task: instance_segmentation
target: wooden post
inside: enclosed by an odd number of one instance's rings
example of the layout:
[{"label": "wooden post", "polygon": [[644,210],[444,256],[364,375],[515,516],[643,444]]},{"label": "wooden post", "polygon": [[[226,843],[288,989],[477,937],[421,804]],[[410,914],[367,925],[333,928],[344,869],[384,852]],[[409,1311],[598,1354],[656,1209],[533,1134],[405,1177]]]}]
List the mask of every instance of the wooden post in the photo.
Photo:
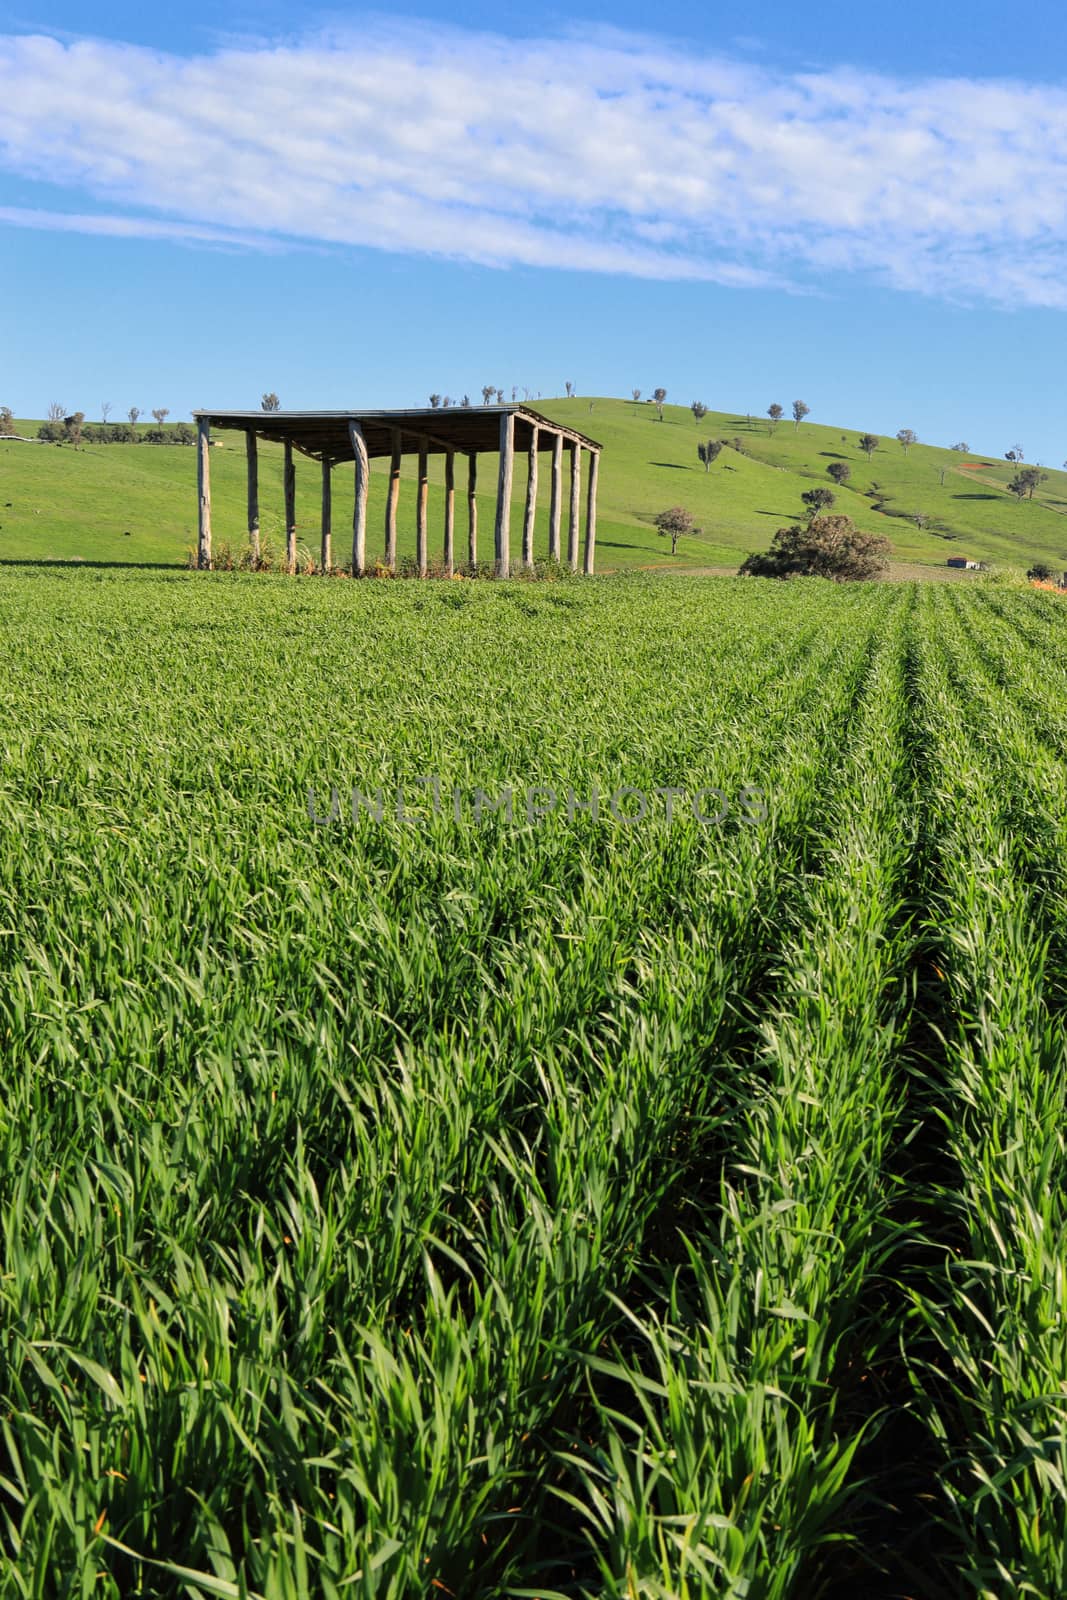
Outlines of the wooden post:
[{"label": "wooden post", "polygon": [[286,536],[286,557],[287,571],[291,574],[295,572],[296,562],[295,470],[291,440],[285,439],[284,444],[284,463],[283,468]]},{"label": "wooden post", "polygon": [[594,572],[596,525],[598,471],[600,450],[595,450],[590,453],[590,462],[588,483],[584,559],[584,575],[591,576]]},{"label": "wooden post", "polygon": [[329,457],[324,455],[322,461],[322,500],[320,565],[322,574],[326,574],[332,565],[332,497],[331,464]]},{"label": "wooden post", "polygon": [[257,439],[255,434],[250,428],[246,433],[247,488],[247,520],[250,550],[254,566],[258,566],[260,557],[260,521],[258,491],[258,462]]},{"label": "wooden post", "polygon": [[391,450],[390,473],[386,507],[385,535],[386,533],[385,563],[391,573],[396,574],[396,541],[397,509],[399,496],[402,452],[402,439],[400,430],[394,428],[391,432]]},{"label": "wooden post", "polygon": [[210,569],[212,556],[211,547],[211,516],[209,452],[210,448],[210,425],[207,419],[200,417],[198,421],[198,542],[197,567],[204,570]]},{"label": "wooden post", "polygon": [[416,517],[416,552],[418,577],[426,577],[428,568],[427,533],[428,461],[428,448],[425,440],[420,442],[418,456],[418,475]]},{"label": "wooden post", "polygon": [[499,469],[495,529],[495,565],[497,578],[508,578],[510,574],[510,518],[514,455],[514,414],[509,411],[502,414],[500,424]]},{"label": "wooden post", "polygon": [[476,498],[477,478],[477,452],[468,452],[468,481],[467,492],[468,514],[468,564],[473,570],[477,565],[477,502]]},{"label": "wooden post", "polygon": [[369,463],[365,441],[360,424],[350,418],[348,425],[350,443],[353,451],[355,477],[354,496],[352,561],[352,577],[362,577],[365,572],[366,524],[369,475]]},{"label": "wooden post", "polygon": [[568,542],[568,564],[572,572],[577,572],[580,504],[581,445],[576,441],[570,444],[570,500]]},{"label": "wooden post", "polygon": [[562,466],[563,436],[557,433],[554,438],[551,471],[549,523],[549,559],[556,562],[560,561],[560,539],[562,488]]},{"label": "wooden post", "polygon": [[528,452],[528,478],[523,531],[522,564],[525,569],[531,569],[534,564],[534,538],[538,481],[538,456],[539,430],[536,425],[532,425],[530,442]]},{"label": "wooden post", "polygon": [[444,574],[448,579],[454,575],[454,451],[448,450],[445,455],[445,519],[444,542]]}]

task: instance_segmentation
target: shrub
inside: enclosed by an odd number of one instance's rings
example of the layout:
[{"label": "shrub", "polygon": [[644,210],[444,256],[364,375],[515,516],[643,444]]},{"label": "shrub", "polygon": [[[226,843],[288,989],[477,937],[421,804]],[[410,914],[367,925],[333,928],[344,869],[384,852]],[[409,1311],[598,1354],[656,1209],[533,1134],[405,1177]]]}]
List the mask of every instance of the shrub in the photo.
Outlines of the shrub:
[{"label": "shrub", "polygon": [[738,574],[780,578],[804,575],[820,576],[840,581],[858,581],[876,577],[886,568],[889,543],[884,537],[866,534],[856,529],[849,517],[842,515],[814,517],[806,527],[796,524],[778,530],[767,553],[749,555]]}]

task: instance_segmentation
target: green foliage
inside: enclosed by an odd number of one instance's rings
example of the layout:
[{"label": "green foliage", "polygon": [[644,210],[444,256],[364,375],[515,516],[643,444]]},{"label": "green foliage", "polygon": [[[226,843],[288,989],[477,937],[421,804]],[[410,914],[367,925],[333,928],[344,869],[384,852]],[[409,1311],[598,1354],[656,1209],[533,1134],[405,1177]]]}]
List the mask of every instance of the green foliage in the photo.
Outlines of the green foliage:
[{"label": "green foliage", "polygon": [[840,581],[869,579],[881,575],[887,563],[889,544],[885,538],[865,534],[856,529],[848,517],[839,515],[814,516],[806,526],[795,524],[778,530],[767,553],[749,555],[739,570],[739,575],[781,578],[816,576]]},{"label": "green foliage", "polygon": [[807,509],[809,518],[813,518],[828,510],[835,502],[835,496],[833,492],[823,487],[817,487],[802,493],[801,500]]},{"label": "green foliage", "polygon": [[846,461],[835,461],[830,463],[827,469],[828,474],[838,487],[843,487],[851,477],[852,469]]},{"label": "green foliage", "polygon": [[[1049,1600],[1067,1593],[1064,1285],[1067,1280],[1067,903],[1060,866],[1067,842],[1066,612],[1062,598],[1028,588],[630,580],[549,584],[319,582],[238,573],[104,574],[0,570],[0,621],[6,641],[0,788],[0,1588],[14,1597],[211,1595],[281,1600],[459,1595],[746,1596],[782,1600],[884,1587],[927,1599],[957,1593]],[[573,791],[718,787],[731,803],[715,827],[678,800],[640,826],[560,803],[544,818],[453,810],[451,796],[514,784]],[[380,823],[349,803],[351,786],[384,796]],[[734,803],[753,784],[767,805]]]}]

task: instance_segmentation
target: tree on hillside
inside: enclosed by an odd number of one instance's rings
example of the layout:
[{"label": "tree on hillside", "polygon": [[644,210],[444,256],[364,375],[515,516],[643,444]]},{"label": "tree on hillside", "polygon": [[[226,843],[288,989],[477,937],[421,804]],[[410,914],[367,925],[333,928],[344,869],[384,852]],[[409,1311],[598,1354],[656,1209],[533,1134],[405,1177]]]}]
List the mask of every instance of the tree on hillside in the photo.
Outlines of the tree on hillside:
[{"label": "tree on hillside", "polygon": [[84,412],[78,411],[67,416],[63,420],[67,438],[76,450],[80,447],[82,439],[82,432],[85,420]]},{"label": "tree on hillside", "polygon": [[495,393],[495,386],[483,386],[481,391],[484,406],[490,405]]},{"label": "tree on hillside", "polygon": [[0,407],[0,435],[13,435],[15,430],[12,409],[6,405]]},{"label": "tree on hillside", "polygon": [[109,416],[112,409],[112,402],[105,401],[101,403],[101,418],[104,425],[108,423]]},{"label": "tree on hillside", "polygon": [[1009,452],[1006,452],[1006,459],[1022,464],[1025,460],[1023,447],[1020,444],[1016,443]]},{"label": "tree on hillside", "polygon": [[866,454],[868,461],[873,453],[878,447],[880,441],[878,437],[868,433],[864,433],[859,437],[858,444],[859,448]]},{"label": "tree on hillside", "polygon": [[1009,483],[1007,487],[1020,500],[1025,497],[1032,499],[1035,488],[1042,482],[1047,479],[1047,474],[1042,472],[1035,466],[1029,466],[1023,468]]},{"label": "tree on hillside", "polygon": [[683,536],[699,534],[702,530],[694,525],[694,520],[690,512],[678,505],[656,515],[655,525],[660,535],[671,539],[672,555],[676,554],[678,539]]},{"label": "tree on hillside", "polygon": [[141,414],[140,408],[134,406],[129,409],[127,413],[131,428],[135,428],[138,420]]},{"label": "tree on hillside", "polygon": [[431,393],[429,396],[429,402],[432,409],[439,409],[441,402],[441,395],[438,393]]},{"label": "tree on hillside", "polygon": [[878,576],[885,568],[890,543],[884,537],[861,533],[844,514],[814,518],[806,527],[796,524],[778,530],[767,553],[750,555],[739,569],[739,575],[784,578],[804,575],[819,576],[839,581],[868,579]]},{"label": "tree on hillside", "polygon": [[851,467],[847,462],[837,461],[831,463],[827,469],[828,474],[839,487],[843,487],[851,476]]},{"label": "tree on hillside", "polygon": [[165,421],[169,413],[169,408],[153,408],[152,415],[156,421],[161,430]]},{"label": "tree on hillside", "polygon": [[709,439],[704,443],[697,445],[698,457],[705,466],[705,472],[710,471],[710,467],[714,462],[723,449],[723,442]]},{"label": "tree on hillside", "polygon": [[635,408],[634,414],[636,415],[636,408],[637,404],[640,400],[642,392],[640,388],[632,388],[632,397]]},{"label": "tree on hillside", "polygon": [[698,424],[707,413],[707,407],[701,401],[695,401],[690,404],[690,409],[694,417],[695,422]]},{"label": "tree on hillside", "polygon": [[470,408],[471,404],[470,398],[468,394],[464,394],[460,403],[461,407],[466,408]]},{"label": "tree on hillside", "polygon": [[1052,581],[1055,577],[1055,571],[1046,563],[1039,561],[1034,563],[1027,572],[1027,578],[1032,581],[1045,582]]},{"label": "tree on hillside", "polygon": [[835,497],[832,491],[822,487],[818,487],[802,493],[801,498],[802,502],[807,508],[809,519],[813,519],[829,509],[835,503]]},{"label": "tree on hillside", "polygon": [[768,407],[767,413],[771,423],[771,429],[772,435],[784,414],[783,408],[780,404],[774,403]]},{"label": "tree on hillside", "polygon": [[810,408],[806,403],[801,400],[795,400],[792,405],[792,414],[795,426],[795,432],[799,427],[800,423],[806,415],[810,414]]},{"label": "tree on hillside", "polygon": [[918,442],[917,434],[912,430],[907,427],[898,431],[896,435],[896,439],[901,445],[906,456],[908,451],[911,446]]},{"label": "tree on hillside", "polygon": [[261,400],[261,409],[265,412],[275,412],[280,410],[280,401],[278,395],[274,392],[263,393]]},{"label": "tree on hillside", "polygon": [[664,403],[667,396],[667,392],[665,388],[659,387],[653,391],[653,401],[656,406],[658,412],[659,420],[663,421],[663,413]]},{"label": "tree on hillside", "polygon": [[62,422],[65,415],[65,405],[58,402],[53,402],[48,405],[47,412],[47,419],[51,422]]},{"label": "tree on hillside", "polygon": [[969,445],[965,442],[962,441],[957,443],[952,446],[953,450],[960,453],[966,454],[970,453]]},{"label": "tree on hillside", "polygon": [[925,526],[928,520],[928,516],[923,510],[916,510],[912,515],[914,521],[917,528],[921,531]]},{"label": "tree on hillside", "polygon": [[573,381],[567,380],[565,383],[565,391],[567,398],[573,398],[574,392],[574,386]]}]

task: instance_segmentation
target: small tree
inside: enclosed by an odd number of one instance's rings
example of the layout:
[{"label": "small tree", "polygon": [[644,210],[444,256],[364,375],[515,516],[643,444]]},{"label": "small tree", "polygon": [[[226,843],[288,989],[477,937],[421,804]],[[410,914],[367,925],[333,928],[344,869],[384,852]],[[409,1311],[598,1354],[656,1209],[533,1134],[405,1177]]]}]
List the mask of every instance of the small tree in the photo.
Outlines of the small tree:
[{"label": "small tree", "polygon": [[101,415],[102,423],[106,426],[108,422],[109,416],[112,409],[112,402],[105,401],[101,403]]},{"label": "small tree", "polygon": [[828,474],[838,487],[843,487],[851,476],[851,466],[845,462],[837,461],[830,464],[827,469]]},{"label": "small tree", "polygon": [[678,539],[683,536],[700,534],[701,529],[695,526],[692,514],[680,506],[676,506],[658,514],[654,520],[660,536],[670,537],[671,541],[672,555],[676,554]]},{"label": "small tree", "polygon": [[911,429],[905,428],[898,431],[896,435],[897,440],[901,445],[906,456],[908,451],[911,446],[918,442],[917,434]]},{"label": "small tree", "polygon": [[653,390],[653,401],[657,408],[659,420],[663,421],[663,413],[664,403],[667,396],[667,392],[665,388],[660,387]]},{"label": "small tree", "polygon": [[832,491],[822,487],[818,487],[801,494],[802,503],[807,507],[809,519],[813,519],[824,511],[828,511],[835,501],[835,497]]},{"label": "small tree", "polygon": [[921,510],[916,510],[912,515],[916,526],[920,531],[925,527],[928,520],[927,514]]},{"label": "small tree", "polygon": [[573,398],[574,394],[574,386],[573,381],[567,380],[565,383],[565,392],[567,398]]},{"label": "small tree", "polygon": [[1047,478],[1047,474],[1042,472],[1035,466],[1029,466],[1024,468],[1008,483],[1008,489],[1020,500],[1025,497],[1032,499],[1035,488]]},{"label": "small tree", "polygon": [[1027,572],[1027,578],[1032,581],[1047,582],[1052,581],[1055,577],[1055,571],[1046,563],[1038,561],[1034,563]]},{"label": "small tree", "polygon": [[640,400],[642,392],[640,388],[632,388],[632,397],[634,404],[634,414],[636,415],[637,404]]},{"label": "small tree", "polygon": [[799,428],[800,423],[806,415],[810,414],[810,408],[806,403],[801,400],[795,400],[792,405],[792,415],[794,419],[795,431]]},{"label": "small tree", "polygon": [[441,395],[438,393],[431,393],[429,396],[430,405],[432,409],[438,409],[441,404]]},{"label": "small tree", "polygon": [[739,570],[740,575],[785,578],[804,575],[825,577],[839,581],[869,579],[877,576],[885,569],[889,545],[885,538],[859,532],[847,516],[833,515],[816,518],[805,527],[797,524],[778,530],[767,553],[749,555]]},{"label": "small tree", "polygon": [[463,408],[470,408],[471,404],[470,398],[468,394],[464,394],[460,403]]},{"label": "small tree", "polygon": [[496,391],[497,403],[502,405],[504,402],[504,392],[502,388],[498,388]]},{"label": "small tree", "polygon": [[261,404],[261,409],[265,412],[275,412],[280,410],[280,401],[278,395],[274,392],[269,392],[262,395]]},{"label": "small tree", "polygon": [[969,445],[965,442],[961,441],[956,443],[952,446],[953,450],[960,453],[966,454],[970,453]]},{"label": "small tree", "polygon": [[482,394],[483,404],[487,406],[491,403],[495,393],[495,386],[483,386],[481,392]]},{"label": "small tree", "polygon": [[705,466],[705,471],[709,472],[711,466],[723,449],[723,442],[709,439],[704,443],[697,445],[698,457]]},{"label": "small tree", "polygon": [[868,461],[873,453],[878,447],[880,441],[878,437],[868,433],[864,433],[859,438],[858,443],[860,450],[866,454]]},{"label": "small tree", "polygon": [[779,403],[774,403],[768,407],[767,413],[770,420],[771,426],[770,430],[772,434],[776,429],[784,414],[783,408]]},{"label": "small tree", "polygon": [[707,407],[701,401],[695,401],[690,404],[690,409],[694,417],[695,422],[698,424],[707,413]]},{"label": "small tree", "polygon": [[65,406],[61,403],[57,402],[53,402],[48,404],[47,417],[50,422],[63,422],[65,415]]},{"label": "small tree", "polygon": [[939,483],[942,488],[944,486],[947,469],[943,466],[939,468]]},{"label": "small tree", "polygon": [[153,408],[152,415],[161,431],[166,418],[169,414],[169,408]]},{"label": "small tree", "polygon": [[67,438],[76,450],[80,448],[85,417],[83,412],[79,411],[64,417],[63,422]]},{"label": "small tree", "polygon": [[10,436],[14,434],[14,422],[12,410],[10,406],[0,406],[0,435]]},{"label": "small tree", "polygon": [[140,408],[134,406],[129,409],[127,413],[131,428],[135,428],[141,413]]}]

